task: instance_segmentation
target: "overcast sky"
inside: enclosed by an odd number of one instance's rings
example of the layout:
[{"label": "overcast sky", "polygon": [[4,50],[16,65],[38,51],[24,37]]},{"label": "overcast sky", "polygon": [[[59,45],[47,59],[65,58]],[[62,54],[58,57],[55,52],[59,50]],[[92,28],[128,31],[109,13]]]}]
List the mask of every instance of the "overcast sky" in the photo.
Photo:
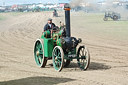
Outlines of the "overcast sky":
[{"label": "overcast sky", "polygon": [[[0,6],[4,4],[7,5],[20,4],[25,4],[38,3],[48,3],[49,2],[54,3],[58,3],[58,0],[0,0]],[[103,0],[94,0],[97,1],[105,1]],[[66,0],[61,0],[64,1]],[[122,0],[125,1],[127,0]]]}]

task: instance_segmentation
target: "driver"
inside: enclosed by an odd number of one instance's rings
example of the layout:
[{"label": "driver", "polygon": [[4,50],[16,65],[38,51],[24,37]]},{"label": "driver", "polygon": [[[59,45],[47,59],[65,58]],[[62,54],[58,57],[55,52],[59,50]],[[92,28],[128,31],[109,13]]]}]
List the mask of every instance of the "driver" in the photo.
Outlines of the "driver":
[{"label": "driver", "polygon": [[52,24],[52,19],[50,18],[49,17],[48,22],[44,27],[44,31],[50,30],[49,31],[53,30],[57,30],[55,28],[56,26],[53,22]]}]

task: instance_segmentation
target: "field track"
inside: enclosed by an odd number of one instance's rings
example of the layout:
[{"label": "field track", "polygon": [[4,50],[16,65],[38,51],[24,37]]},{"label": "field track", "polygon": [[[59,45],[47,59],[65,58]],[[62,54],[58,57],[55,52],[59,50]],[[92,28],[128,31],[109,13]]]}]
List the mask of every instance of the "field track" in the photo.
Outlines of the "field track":
[{"label": "field track", "polygon": [[[42,68],[42,69],[37,66],[34,60],[33,50],[34,46],[34,43],[37,38],[40,38],[43,28],[43,27],[46,23],[48,18],[53,16],[51,12],[42,12],[38,13],[23,13],[15,15],[10,14],[6,13],[4,14],[0,14],[6,16],[5,20],[1,20],[0,23],[0,85],[51,85],[55,84],[60,85],[127,85],[128,83],[128,28],[128,21],[110,21],[104,22],[102,19],[102,14],[90,14],[76,13],[72,13],[71,18],[71,29],[72,35],[78,38],[80,37],[84,41],[81,43],[85,45],[89,48],[91,56],[91,61],[89,69],[86,71],[82,71],[79,69],[75,60],[72,62],[68,68],[63,68],[62,72],[56,72],[53,67],[52,67],[48,64],[52,63],[52,61],[48,61],[46,68]],[[57,24],[58,26],[60,20],[64,21],[64,13],[59,13],[60,17],[57,18],[53,18],[53,22]]]}]

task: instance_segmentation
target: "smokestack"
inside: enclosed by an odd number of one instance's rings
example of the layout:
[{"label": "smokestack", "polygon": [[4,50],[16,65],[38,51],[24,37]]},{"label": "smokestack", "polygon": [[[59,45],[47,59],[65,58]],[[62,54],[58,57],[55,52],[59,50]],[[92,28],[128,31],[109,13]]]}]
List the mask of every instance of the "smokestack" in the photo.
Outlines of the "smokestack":
[{"label": "smokestack", "polygon": [[71,9],[69,4],[65,4],[64,7],[65,13],[65,17],[66,29],[66,37],[70,37],[71,36],[70,27],[70,9]]}]

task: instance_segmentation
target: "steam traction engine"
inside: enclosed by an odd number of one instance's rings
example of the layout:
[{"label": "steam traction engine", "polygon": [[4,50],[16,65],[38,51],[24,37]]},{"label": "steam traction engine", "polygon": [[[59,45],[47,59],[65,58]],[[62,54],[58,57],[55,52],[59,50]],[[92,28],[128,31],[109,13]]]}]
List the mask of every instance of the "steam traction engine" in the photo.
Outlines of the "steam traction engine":
[{"label": "steam traction engine", "polygon": [[61,27],[56,31],[52,30],[43,32],[42,37],[41,35],[41,39],[37,39],[35,43],[34,51],[34,55],[36,63],[39,67],[45,67],[48,60],[51,59],[53,60],[53,67],[54,67],[56,71],[61,71],[63,67],[67,67],[73,59],[77,59],[78,67],[79,65],[80,69],[85,70],[88,68],[90,61],[90,55],[88,49],[84,46],[80,46],[77,50],[77,45],[83,41],[80,39],[76,39],[75,37],[71,37],[70,30],[70,7],[67,3],[64,8],[65,12],[65,19],[66,25],[65,27]]},{"label": "steam traction engine", "polygon": [[53,16],[54,17],[58,17],[58,14],[56,9],[54,9]]},{"label": "steam traction engine", "polygon": [[118,13],[112,11],[108,11],[107,13],[106,11],[103,19],[104,21],[108,21],[109,17],[110,18],[115,21],[119,20],[120,18],[121,20],[121,15]]}]

